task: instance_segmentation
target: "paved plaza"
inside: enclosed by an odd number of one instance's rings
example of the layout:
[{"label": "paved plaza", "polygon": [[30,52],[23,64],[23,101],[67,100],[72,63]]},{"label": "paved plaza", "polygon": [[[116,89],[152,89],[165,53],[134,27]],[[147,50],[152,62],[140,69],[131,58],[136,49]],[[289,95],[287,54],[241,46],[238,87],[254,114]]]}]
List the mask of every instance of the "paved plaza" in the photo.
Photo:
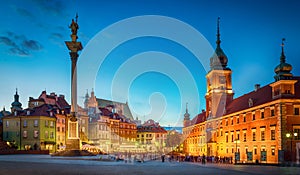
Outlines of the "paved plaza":
[{"label": "paved plaza", "polygon": [[203,165],[198,163],[180,162],[173,162],[147,161],[143,163],[107,162],[97,160],[97,157],[52,157],[48,155],[0,155],[0,175],[20,174],[25,175],[40,175],[49,174],[66,175],[85,174],[90,175],[94,174],[103,175],[161,175],[193,175],[197,174],[204,175],[221,174],[228,175],[264,175],[262,174],[271,175],[293,175],[300,174],[300,168],[296,167],[259,166],[238,165],[224,164],[207,164]]}]

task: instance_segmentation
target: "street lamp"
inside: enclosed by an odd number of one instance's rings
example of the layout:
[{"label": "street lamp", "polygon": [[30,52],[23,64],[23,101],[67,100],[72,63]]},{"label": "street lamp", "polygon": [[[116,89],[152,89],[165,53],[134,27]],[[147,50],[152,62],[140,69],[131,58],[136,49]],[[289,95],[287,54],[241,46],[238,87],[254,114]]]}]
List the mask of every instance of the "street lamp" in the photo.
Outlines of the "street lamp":
[{"label": "street lamp", "polygon": [[286,137],[289,138],[291,138],[290,143],[290,160],[292,163],[293,158],[292,160],[292,146],[293,136],[296,137],[298,136],[298,133],[294,132],[293,135],[290,133],[286,133]]},{"label": "street lamp", "polygon": [[239,143],[239,139],[235,139],[234,142],[236,145],[235,159],[235,164],[237,164],[238,153],[237,144]]}]

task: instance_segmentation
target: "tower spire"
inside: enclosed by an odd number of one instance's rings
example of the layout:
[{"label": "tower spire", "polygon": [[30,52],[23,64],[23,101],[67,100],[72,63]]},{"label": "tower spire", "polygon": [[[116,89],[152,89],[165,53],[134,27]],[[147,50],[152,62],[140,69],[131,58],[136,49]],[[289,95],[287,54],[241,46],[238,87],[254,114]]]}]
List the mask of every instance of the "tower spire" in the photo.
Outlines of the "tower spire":
[{"label": "tower spire", "polygon": [[218,17],[217,20],[217,33],[216,37],[217,35],[217,40],[216,41],[217,47],[220,47],[221,40],[220,39],[220,17]]},{"label": "tower spire", "polygon": [[284,52],[284,44],[285,38],[282,38],[282,41],[281,46],[282,50],[280,59],[280,63],[285,63],[286,59]]},{"label": "tower spire", "polygon": [[186,101],[186,113],[188,113],[188,103]]}]

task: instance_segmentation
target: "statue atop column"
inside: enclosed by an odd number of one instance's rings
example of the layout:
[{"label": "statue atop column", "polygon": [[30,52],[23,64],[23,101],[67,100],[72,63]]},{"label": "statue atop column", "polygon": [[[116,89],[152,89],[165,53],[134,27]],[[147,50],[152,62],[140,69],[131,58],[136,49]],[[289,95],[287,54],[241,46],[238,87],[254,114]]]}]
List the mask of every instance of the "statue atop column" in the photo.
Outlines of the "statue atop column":
[{"label": "statue atop column", "polygon": [[73,35],[77,35],[77,31],[79,28],[78,24],[76,24],[78,23],[73,20],[75,19],[72,19],[72,22],[70,26],[68,27],[71,28],[72,34]]}]

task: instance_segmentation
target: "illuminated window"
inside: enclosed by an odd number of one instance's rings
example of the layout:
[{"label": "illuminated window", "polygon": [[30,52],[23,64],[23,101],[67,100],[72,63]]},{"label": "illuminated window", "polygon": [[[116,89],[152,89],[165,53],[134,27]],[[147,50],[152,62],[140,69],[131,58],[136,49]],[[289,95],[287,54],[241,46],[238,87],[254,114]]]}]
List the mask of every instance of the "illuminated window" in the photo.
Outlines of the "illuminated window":
[{"label": "illuminated window", "polygon": [[27,120],[24,120],[23,123],[23,127],[27,127]]},{"label": "illuminated window", "polygon": [[265,131],[263,130],[261,130],[261,141],[265,141]]},{"label": "illuminated window", "polygon": [[50,127],[54,127],[54,122],[52,121],[50,121]]},{"label": "illuminated window", "polygon": [[256,132],[254,131],[252,131],[252,140],[255,141],[256,141]]},{"label": "illuminated window", "polygon": [[292,133],[297,133],[297,136],[294,136],[294,140],[300,140],[300,129],[298,128],[293,130],[295,131]]},{"label": "illuminated window", "polygon": [[49,138],[49,134],[48,131],[45,131],[45,139],[48,139]]},{"label": "illuminated window", "polygon": [[27,131],[23,131],[23,138],[27,138],[28,136],[28,132]]},{"label": "illuminated window", "polygon": [[271,140],[275,140],[275,130],[271,130]]},{"label": "illuminated window", "polygon": [[275,147],[272,147],[271,150],[271,155],[274,156],[275,156]]},{"label": "illuminated window", "polygon": [[6,121],[6,127],[9,127],[9,121]]},{"label": "illuminated window", "polygon": [[37,127],[38,125],[38,120],[34,120],[34,127]]},{"label": "illuminated window", "polygon": [[34,132],[34,138],[38,138],[38,131],[36,129]]},{"label": "illuminated window", "polygon": [[45,120],[45,127],[48,127],[48,120]]},{"label": "illuminated window", "polygon": [[53,139],[54,137],[54,132],[52,130],[50,133],[50,138]]}]

